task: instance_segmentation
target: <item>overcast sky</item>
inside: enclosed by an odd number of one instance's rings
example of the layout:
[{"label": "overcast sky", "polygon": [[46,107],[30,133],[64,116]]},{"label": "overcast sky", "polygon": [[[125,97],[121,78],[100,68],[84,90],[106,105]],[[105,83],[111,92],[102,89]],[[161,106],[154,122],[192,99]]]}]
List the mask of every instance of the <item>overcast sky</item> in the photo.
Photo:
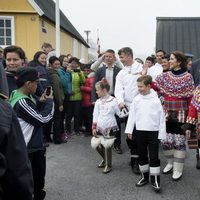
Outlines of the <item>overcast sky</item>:
[{"label": "overcast sky", "polygon": [[156,28],[156,17],[200,17],[200,0],[97,0],[60,0],[60,8],[66,16],[84,38],[87,39],[84,30],[90,30],[91,32],[88,38],[97,41],[97,29],[99,29],[99,34],[101,49],[104,50],[111,48],[116,51],[125,46],[128,46],[132,48],[136,56],[140,56],[145,57],[153,53],[155,48]]}]

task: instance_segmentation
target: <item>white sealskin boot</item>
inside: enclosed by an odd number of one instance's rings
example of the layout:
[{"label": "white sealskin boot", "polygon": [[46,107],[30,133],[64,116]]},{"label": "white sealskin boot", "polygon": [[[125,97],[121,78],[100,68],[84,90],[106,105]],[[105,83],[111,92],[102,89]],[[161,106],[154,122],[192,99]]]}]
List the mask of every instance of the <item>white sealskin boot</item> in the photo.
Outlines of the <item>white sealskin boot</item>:
[{"label": "white sealskin boot", "polygon": [[160,184],[160,166],[156,167],[150,167],[150,173],[151,183],[153,190],[157,192],[160,191],[161,187]]},{"label": "white sealskin boot", "polygon": [[141,178],[140,179],[136,184],[137,187],[141,187],[147,184],[148,182],[149,184],[149,164],[145,164],[147,165],[139,165],[139,168],[141,172]]},{"label": "white sealskin boot", "polygon": [[182,177],[184,162],[185,157],[186,153],[186,151],[174,150],[174,157],[173,168],[173,172],[172,179],[174,180],[178,180]]},{"label": "white sealskin boot", "polygon": [[162,170],[163,174],[167,174],[172,172],[173,166],[174,151],[175,150],[163,150],[163,152],[165,156],[167,159],[167,164],[163,170],[163,172]]}]

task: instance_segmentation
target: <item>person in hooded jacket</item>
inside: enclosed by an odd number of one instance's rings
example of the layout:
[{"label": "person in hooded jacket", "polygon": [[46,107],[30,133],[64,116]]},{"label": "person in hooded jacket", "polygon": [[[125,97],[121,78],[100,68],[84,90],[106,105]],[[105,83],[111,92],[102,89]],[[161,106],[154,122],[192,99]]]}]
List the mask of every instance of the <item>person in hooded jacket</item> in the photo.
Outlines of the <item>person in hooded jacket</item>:
[{"label": "person in hooded jacket", "polygon": [[86,65],[83,70],[85,74],[86,78],[85,80],[85,84],[82,86],[81,87],[82,96],[81,113],[81,118],[86,129],[85,130],[85,136],[91,136],[92,134],[92,125],[93,113],[94,105],[92,101],[91,102],[92,88],[93,90],[94,77],[95,75],[93,71],[91,70],[89,64],[88,66]]},{"label": "person in hooded jacket", "polygon": [[72,94],[72,75],[70,69],[69,71],[69,66],[68,59],[67,55],[61,55],[59,58],[60,63],[61,65],[59,70],[58,71],[60,79],[63,89],[64,94],[63,109],[61,116],[61,132],[63,133],[62,136],[63,140],[64,140],[68,139],[71,135],[70,134],[65,132],[64,122],[66,122],[66,117],[67,111],[69,108],[69,101],[70,97]]},{"label": "person in hooded jacket", "polygon": [[34,55],[33,60],[28,63],[29,68],[30,67],[34,67],[37,71],[39,73],[40,83],[39,87],[37,87],[36,95],[39,96],[41,96],[46,88],[49,86],[50,86],[50,77],[46,67],[46,63],[47,55],[42,51],[37,51]]},{"label": "person in hooded jacket", "polygon": [[[53,98],[52,91],[48,96],[46,90],[44,92],[39,101],[38,101],[32,96],[36,91],[39,77],[37,71],[33,68],[29,67],[25,67],[17,70],[15,76],[16,84],[18,89],[13,91],[10,96],[10,103],[14,110],[17,115],[23,134],[25,142],[27,146],[28,155],[30,160],[33,174],[34,184],[34,200],[44,200],[46,193],[44,189],[45,184],[46,162],[46,149],[44,145],[43,136],[43,125],[48,122],[52,119],[54,110]],[[38,104],[44,104],[42,105]]]},{"label": "person in hooded jacket", "polygon": [[[17,117],[14,111],[7,101],[7,97],[0,93],[0,108],[1,112],[0,119],[0,200],[8,200],[12,199],[19,200],[32,200],[33,188],[33,183],[32,172],[30,162],[28,158],[26,147],[21,128],[18,121]],[[0,82],[2,82],[2,79],[0,79]]]}]

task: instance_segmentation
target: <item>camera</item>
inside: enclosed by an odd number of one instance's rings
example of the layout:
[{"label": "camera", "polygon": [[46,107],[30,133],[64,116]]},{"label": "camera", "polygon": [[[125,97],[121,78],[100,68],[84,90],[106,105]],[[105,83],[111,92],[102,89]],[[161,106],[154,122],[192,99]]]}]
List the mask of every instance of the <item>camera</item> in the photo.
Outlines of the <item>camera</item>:
[{"label": "camera", "polygon": [[46,89],[46,94],[48,97],[51,93],[51,87],[49,85]]},{"label": "camera", "polygon": [[80,73],[82,71],[79,69],[73,69],[74,72]]}]

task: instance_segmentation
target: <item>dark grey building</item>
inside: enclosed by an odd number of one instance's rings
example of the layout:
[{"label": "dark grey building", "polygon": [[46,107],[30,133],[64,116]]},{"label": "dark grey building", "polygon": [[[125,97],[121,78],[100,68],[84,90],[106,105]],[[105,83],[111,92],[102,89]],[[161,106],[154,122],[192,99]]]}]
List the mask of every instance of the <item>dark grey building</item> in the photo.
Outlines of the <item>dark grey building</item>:
[{"label": "dark grey building", "polygon": [[162,49],[169,53],[175,50],[179,50],[185,53],[190,53],[194,55],[194,59],[200,58],[200,17],[157,17],[156,38],[156,50]]}]

